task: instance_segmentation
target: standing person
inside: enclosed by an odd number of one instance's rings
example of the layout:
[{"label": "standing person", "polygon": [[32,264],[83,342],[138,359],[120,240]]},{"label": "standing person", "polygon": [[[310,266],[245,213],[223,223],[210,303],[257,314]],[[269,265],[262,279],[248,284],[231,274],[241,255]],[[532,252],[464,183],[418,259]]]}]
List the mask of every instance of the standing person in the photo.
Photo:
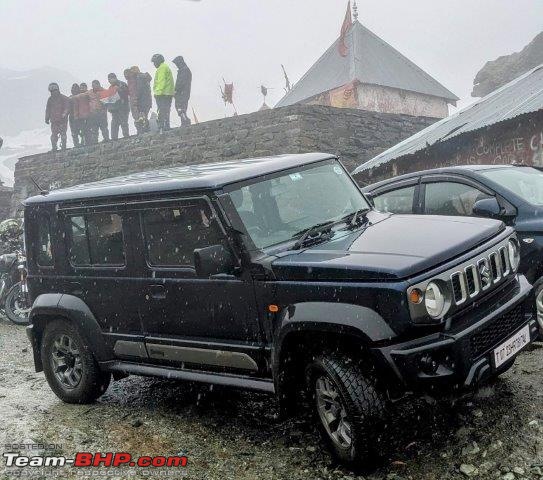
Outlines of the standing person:
[{"label": "standing person", "polygon": [[73,146],[77,147],[82,145],[84,140],[80,116],[79,115],[78,101],[77,96],[81,94],[79,84],[74,83],[71,88],[70,104],[69,123],[71,133],[73,141]]},{"label": "standing person", "polygon": [[136,91],[138,110],[138,119],[136,123],[136,128],[138,129],[138,133],[143,132],[149,132],[149,121],[148,116],[152,106],[152,101],[151,82],[152,78],[150,74],[146,72],[145,73],[139,72],[136,77]]},{"label": "standing person", "polygon": [[191,71],[185,62],[183,56],[177,56],[172,62],[177,66],[178,70],[175,86],[175,108],[181,120],[181,126],[191,125],[191,121],[187,115],[188,102],[190,98],[191,91],[192,77]]},{"label": "standing person", "polygon": [[129,132],[128,119],[130,111],[128,85],[124,82],[120,81],[114,73],[110,73],[108,76],[108,80],[110,84],[110,92],[116,92],[118,95],[118,99],[112,103],[108,103],[108,110],[111,114],[111,140],[118,140],[119,131],[119,127],[121,128],[124,139],[129,136]]},{"label": "standing person", "polygon": [[99,134],[101,131],[103,142],[109,141],[109,135],[107,115],[106,109],[102,103],[101,99],[107,96],[107,91],[103,88],[98,80],[92,80],[92,88],[88,93],[89,103],[90,109],[88,122],[90,143],[97,143],[99,138]]},{"label": "standing person", "polygon": [[51,125],[51,139],[52,151],[57,151],[57,146],[59,135],[61,140],[61,149],[65,151],[67,140],[67,129],[68,117],[70,110],[70,102],[69,98],[61,93],[57,83],[51,83],[48,88],[50,96],[47,102],[45,116],[45,123]]},{"label": "standing person", "polygon": [[128,86],[130,109],[134,122],[135,127],[138,135],[149,130],[148,126],[148,115],[152,105],[152,97],[150,85],[152,78],[148,73],[141,73],[138,66],[134,66],[129,69],[124,70],[124,75]]},{"label": "standing person", "polygon": [[75,97],[78,107],[78,113],[80,122],[82,137],[82,145],[86,145],[92,143],[91,126],[89,122],[90,112],[90,99],[88,93],[88,88],[87,84],[83,82],[79,86],[80,91],[81,93]]},{"label": "standing person", "polygon": [[173,96],[175,92],[175,87],[173,77],[171,70],[164,60],[164,57],[160,54],[154,54],[151,60],[156,68],[155,76],[154,80],[153,91],[157,105],[158,113],[158,122],[160,131],[166,131],[170,129],[170,113]]}]

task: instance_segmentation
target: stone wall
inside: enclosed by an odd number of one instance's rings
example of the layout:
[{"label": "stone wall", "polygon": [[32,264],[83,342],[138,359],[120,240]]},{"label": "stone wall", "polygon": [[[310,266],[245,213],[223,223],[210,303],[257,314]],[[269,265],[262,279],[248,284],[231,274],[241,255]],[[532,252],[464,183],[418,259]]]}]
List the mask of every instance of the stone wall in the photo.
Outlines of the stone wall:
[{"label": "stone wall", "polygon": [[12,196],[13,192],[13,188],[2,185],[0,185],[0,222],[10,217],[11,211]]},{"label": "stone wall", "polygon": [[163,134],[148,134],[92,146],[72,149],[62,152],[41,154],[21,158],[16,165],[12,213],[20,212],[22,200],[37,193],[31,178],[44,188],[53,189],[139,171],[143,171],[182,164],[206,163],[234,159],[290,153],[322,151],[340,155],[344,163],[350,171],[360,164],[432,123],[435,119],[317,106],[294,105],[287,107],[221,119],[175,129]]}]

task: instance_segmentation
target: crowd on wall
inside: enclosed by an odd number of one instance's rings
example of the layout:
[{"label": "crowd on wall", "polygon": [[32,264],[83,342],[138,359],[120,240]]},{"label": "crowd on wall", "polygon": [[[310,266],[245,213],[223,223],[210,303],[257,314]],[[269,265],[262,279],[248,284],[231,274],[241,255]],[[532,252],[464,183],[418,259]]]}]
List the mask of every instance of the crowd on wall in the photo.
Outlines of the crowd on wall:
[{"label": "crowd on wall", "polygon": [[[151,128],[149,113],[152,107],[152,97],[154,96],[157,109],[156,125],[159,132],[170,130],[170,114],[173,101],[182,125],[190,125],[191,121],[186,114],[191,90],[192,74],[181,55],[172,60],[178,69],[176,81],[162,54],[154,54],[151,60],[156,69],[154,81],[149,73],[144,73],[136,66],[126,69],[123,74],[126,82],[119,79],[115,73],[109,73],[108,78],[109,87],[104,88],[98,80],[93,80],[90,88],[84,83],[72,85],[70,97],[62,94],[57,83],[50,83],[49,88],[50,96],[47,102],[45,117],[45,122],[51,126],[51,143],[53,152],[58,149],[58,141],[60,137],[61,150],[67,148],[67,131],[69,124],[74,147],[98,143],[101,134],[103,142],[118,139],[120,130],[124,138],[129,136],[129,117],[131,113],[137,134],[148,132]],[[111,123],[107,121],[110,113]]]}]

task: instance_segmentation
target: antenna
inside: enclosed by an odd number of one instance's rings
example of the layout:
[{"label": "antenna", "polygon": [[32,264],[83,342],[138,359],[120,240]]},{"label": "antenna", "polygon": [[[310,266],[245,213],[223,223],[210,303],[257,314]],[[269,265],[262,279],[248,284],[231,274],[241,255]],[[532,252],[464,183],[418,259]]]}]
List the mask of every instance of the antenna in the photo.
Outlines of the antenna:
[{"label": "antenna", "polygon": [[38,190],[41,196],[42,195],[46,195],[50,192],[47,190],[42,188],[32,176],[30,176],[30,178],[32,182]]},{"label": "antenna", "polygon": [[357,0],[354,0],[353,5],[353,17],[355,22],[358,21],[358,7],[356,1]]}]

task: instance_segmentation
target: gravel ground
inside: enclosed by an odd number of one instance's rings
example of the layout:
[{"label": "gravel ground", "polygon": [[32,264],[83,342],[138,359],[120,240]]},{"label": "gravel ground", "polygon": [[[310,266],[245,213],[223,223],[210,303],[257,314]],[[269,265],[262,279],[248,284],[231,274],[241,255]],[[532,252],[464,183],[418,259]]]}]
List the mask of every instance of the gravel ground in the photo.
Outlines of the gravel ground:
[{"label": "gravel ground", "polygon": [[[294,479],[440,480],[473,478],[482,479],[543,479],[543,345],[536,344],[518,358],[515,366],[499,380],[482,388],[474,396],[454,402],[405,401],[393,408],[386,437],[387,450],[372,471],[352,472],[334,463],[321,444],[310,417],[281,421],[276,420],[277,406],[273,398],[264,395],[191,385],[157,379],[132,377],[113,383],[106,394],[94,405],[78,406],[63,404],[49,389],[42,373],[34,374],[31,351],[23,329],[0,318],[0,449],[5,452],[7,443],[38,443],[54,445],[53,454],[71,457],[77,452],[129,452],[133,455],[188,455],[188,466],[184,469],[158,469],[153,472],[154,478],[132,469],[111,474],[102,470],[97,478],[120,479],[160,478],[179,479]],[[30,468],[10,471],[0,459],[0,479],[23,478],[84,478],[81,470],[56,469],[53,474],[37,470],[30,475]],[[43,453],[34,450],[30,455]]]}]

